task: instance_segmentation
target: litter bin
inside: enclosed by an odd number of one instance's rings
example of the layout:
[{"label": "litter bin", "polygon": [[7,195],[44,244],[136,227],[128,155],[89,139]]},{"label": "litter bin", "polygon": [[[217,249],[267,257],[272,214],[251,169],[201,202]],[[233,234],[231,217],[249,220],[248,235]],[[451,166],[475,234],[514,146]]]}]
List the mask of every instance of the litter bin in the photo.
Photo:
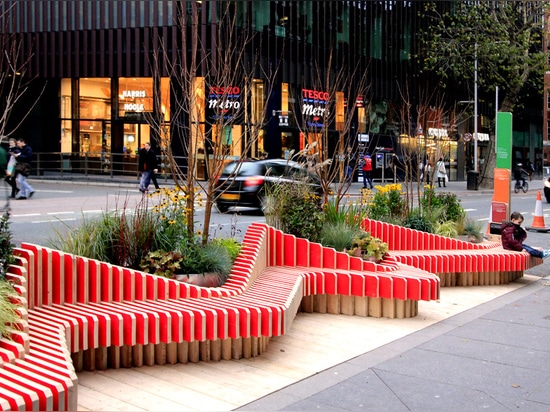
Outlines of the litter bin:
[{"label": "litter bin", "polygon": [[473,171],[469,171],[467,177],[467,190],[478,190],[478,182],[479,172]]}]

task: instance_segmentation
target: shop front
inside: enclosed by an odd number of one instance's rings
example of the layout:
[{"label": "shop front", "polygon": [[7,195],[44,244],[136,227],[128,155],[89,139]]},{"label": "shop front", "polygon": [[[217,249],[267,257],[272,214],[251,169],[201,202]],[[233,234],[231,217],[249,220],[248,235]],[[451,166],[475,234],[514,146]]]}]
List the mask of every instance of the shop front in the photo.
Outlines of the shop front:
[{"label": "shop front", "polygon": [[[63,158],[63,169],[105,174],[128,171],[133,172],[137,171],[137,152],[148,141],[155,147],[157,140],[153,139],[150,124],[153,119],[160,123],[163,131],[162,139],[170,140],[169,123],[170,106],[169,79],[162,78],[158,87],[153,87],[153,78],[86,78],[84,79],[62,79],[61,84],[61,151]],[[156,89],[159,96],[153,96]]]}]

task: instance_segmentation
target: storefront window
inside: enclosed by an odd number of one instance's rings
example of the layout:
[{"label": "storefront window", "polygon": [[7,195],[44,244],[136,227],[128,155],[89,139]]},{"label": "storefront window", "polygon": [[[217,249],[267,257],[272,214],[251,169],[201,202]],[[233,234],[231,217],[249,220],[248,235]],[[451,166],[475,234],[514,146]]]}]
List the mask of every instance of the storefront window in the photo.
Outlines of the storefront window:
[{"label": "storefront window", "polygon": [[367,133],[367,111],[365,107],[360,107],[357,109],[358,117],[358,133]]},{"label": "storefront window", "polygon": [[170,121],[170,78],[161,78],[160,83],[160,110],[163,115],[163,119],[166,123]]},{"label": "storefront window", "polygon": [[118,96],[119,102],[119,116],[129,118],[141,118],[145,112],[153,112],[153,78],[119,78],[119,84]]},{"label": "storefront window", "polygon": [[110,139],[110,124],[108,128],[105,121],[111,119],[111,81],[107,78],[87,78],[80,80],[79,87],[79,138],[80,145],[79,149],[82,154],[93,156],[100,156],[110,149],[111,144]]},{"label": "storefront window", "polygon": [[339,131],[344,131],[345,113],[345,97],[343,92],[336,92],[336,99],[335,110],[336,114],[335,119],[335,129]]},{"label": "storefront window", "polygon": [[72,96],[71,79],[62,79],[61,84],[61,98],[60,102],[61,126],[61,152],[66,153],[72,152],[72,103]]}]

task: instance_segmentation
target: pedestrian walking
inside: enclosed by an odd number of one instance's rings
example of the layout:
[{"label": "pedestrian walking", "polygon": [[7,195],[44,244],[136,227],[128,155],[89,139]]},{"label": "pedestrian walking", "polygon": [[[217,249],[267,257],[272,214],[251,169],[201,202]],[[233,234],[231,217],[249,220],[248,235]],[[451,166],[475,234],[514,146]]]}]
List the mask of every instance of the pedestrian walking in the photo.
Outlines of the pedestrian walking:
[{"label": "pedestrian walking", "polygon": [[11,189],[11,193],[10,197],[14,199],[19,191],[17,186],[17,182],[16,178],[17,172],[15,167],[17,162],[16,158],[14,155],[15,153],[19,153],[16,140],[15,138],[10,138],[8,144],[7,159],[8,161],[6,170],[6,174],[5,181],[10,185]]},{"label": "pedestrian walking", "polygon": [[148,142],[144,144],[144,147],[139,151],[138,169],[141,173],[141,177],[139,186],[139,190],[143,193],[147,192],[152,179],[156,189],[159,189],[158,184],[156,180],[155,174],[158,170],[158,166],[156,154],[151,147],[150,143]]},{"label": "pedestrian walking", "polygon": [[28,145],[27,145],[24,138],[19,138],[17,141],[18,153],[14,153],[17,163],[15,164],[16,176],[16,180],[18,185],[19,191],[18,195],[16,195],[16,199],[20,200],[24,200],[32,198],[35,192],[31,185],[27,181],[26,179],[29,175],[32,168],[32,155],[33,157],[32,148]]},{"label": "pedestrian walking", "polygon": [[436,170],[438,183],[438,187],[441,187],[441,183],[443,183],[443,187],[446,187],[447,175],[445,166],[444,161],[442,157],[441,156],[436,164]]},{"label": "pedestrian walking", "polygon": [[363,176],[363,188],[371,187],[369,188],[373,190],[372,173],[372,158],[371,158],[369,153],[367,152],[364,157],[363,160],[362,172]]}]

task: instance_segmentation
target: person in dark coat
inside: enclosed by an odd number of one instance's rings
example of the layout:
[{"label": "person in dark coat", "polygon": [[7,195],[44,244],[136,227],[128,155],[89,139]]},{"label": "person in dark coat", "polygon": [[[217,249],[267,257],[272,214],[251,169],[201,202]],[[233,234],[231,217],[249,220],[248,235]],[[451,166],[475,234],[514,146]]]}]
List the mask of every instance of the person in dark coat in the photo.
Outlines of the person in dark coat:
[{"label": "person in dark coat", "polygon": [[32,148],[26,144],[25,139],[19,138],[17,141],[17,145],[19,152],[13,154],[17,160],[16,167],[17,176],[16,178],[19,188],[19,192],[15,199],[23,200],[29,199],[33,196],[35,192],[31,185],[27,182],[26,178],[30,172],[32,159],[33,155]]},{"label": "person in dark coat", "polygon": [[156,154],[152,149],[150,144],[148,141],[144,146],[139,153],[138,167],[138,171],[141,172],[141,177],[139,186],[139,190],[143,193],[147,192],[150,184],[151,180],[153,180],[156,189],[158,189],[158,184],[156,181],[155,173],[157,173],[158,169],[158,164]]},{"label": "person in dark coat", "polygon": [[534,248],[523,243],[527,237],[527,233],[521,226],[524,219],[521,213],[517,212],[512,212],[509,222],[503,222],[501,229],[501,240],[503,248],[508,250],[521,251],[525,250],[532,256],[544,259],[550,255],[550,251]]}]

